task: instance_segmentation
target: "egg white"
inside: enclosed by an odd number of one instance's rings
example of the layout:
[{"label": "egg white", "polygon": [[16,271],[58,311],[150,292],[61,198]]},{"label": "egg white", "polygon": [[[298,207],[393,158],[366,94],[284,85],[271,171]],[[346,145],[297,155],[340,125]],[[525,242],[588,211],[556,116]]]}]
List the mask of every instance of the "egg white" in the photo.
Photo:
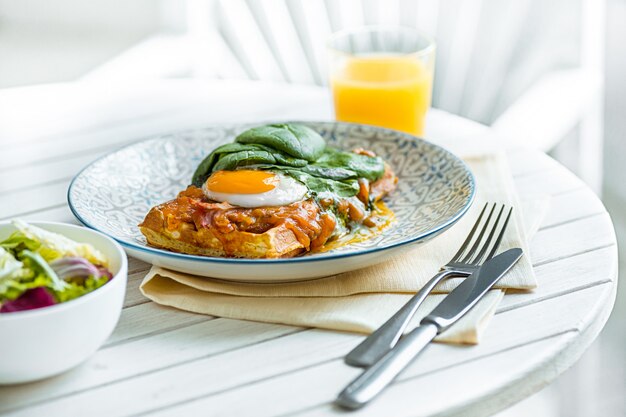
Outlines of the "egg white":
[{"label": "egg white", "polygon": [[220,202],[227,202],[235,206],[250,208],[268,206],[282,206],[291,204],[304,199],[308,191],[307,187],[291,177],[278,173],[274,173],[277,178],[276,187],[269,191],[261,193],[251,194],[225,193],[211,191],[207,187],[207,181],[203,184],[202,189],[205,196],[210,199]]}]

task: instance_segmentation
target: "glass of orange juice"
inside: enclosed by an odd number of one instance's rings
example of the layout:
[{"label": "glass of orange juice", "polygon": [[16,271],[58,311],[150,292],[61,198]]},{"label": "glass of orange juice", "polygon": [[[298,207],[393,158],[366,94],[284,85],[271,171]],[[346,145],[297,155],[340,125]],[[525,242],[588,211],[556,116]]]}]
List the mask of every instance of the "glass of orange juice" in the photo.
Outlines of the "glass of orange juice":
[{"label": "glass of orange juice", "polygon": [[419,136],[423,135],[425,116],[431,102],[435,57],[435,45],[433,40],[419,31],[410,28],[390,27],[364,27],[358,29],[341,31],[334,34],[329,41],[330,57],[330,83],[333,94],[336,119],[342,121],[369,124],[398,130]]}]

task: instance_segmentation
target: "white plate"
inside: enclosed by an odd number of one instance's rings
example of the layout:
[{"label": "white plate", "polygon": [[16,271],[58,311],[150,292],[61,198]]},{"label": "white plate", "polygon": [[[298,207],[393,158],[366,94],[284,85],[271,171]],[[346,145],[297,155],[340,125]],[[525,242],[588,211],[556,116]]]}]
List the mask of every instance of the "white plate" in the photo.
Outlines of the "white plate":
[{"label": "white plate", "polygon": [[398,187],[385,201],[395,214],[397,221],[380,235],[366,241],[322,253],[307,254],[300,257],[281,259],[248,259],[222,258],[187,255],[150,247],[137,227],[151,207],[173,198],[190,183],[192,174],[199,162],[217,146],[232,141],[237,134],[252,125],[224,125],[160,136],[139,142],[102,157],[81,171],[73,180],[68,191],[68,202],[73,213],[85,225],[109,235],[122,244],[130,255],[159,266],[197,275],[231,280],[264,282],[293,281],[332,275],[373,265],[440,234],[452,225],[467,211],[473,200],[475,187],[473,175],[463,162],[445,149],[410,135],[395,131],[364,125],[333,122],[303,122],[325,137],[329,145],[348,150],[360,147],[374,151],[392,166],[399,178]]}]

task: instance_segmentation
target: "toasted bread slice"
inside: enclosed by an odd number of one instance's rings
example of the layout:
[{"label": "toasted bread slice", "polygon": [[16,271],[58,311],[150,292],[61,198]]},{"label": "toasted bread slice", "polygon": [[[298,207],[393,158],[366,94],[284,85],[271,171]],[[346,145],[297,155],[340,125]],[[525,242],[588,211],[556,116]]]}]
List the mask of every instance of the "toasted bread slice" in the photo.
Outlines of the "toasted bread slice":
[{"label": "toasted bread slice", "polygon": [[172,251],[188,254],[217,257],[274,258],[295,256],[304,251],[305,247],[297,238],[294,232],[287,228],[284,224],[276,226],[262,233],[254,233],[234,230],[228,233],[221,233],[217,230],[212,228],[201,228],[197,229],[193,223],[180,222],[173,230],[169,227],[162,208],[165,204],[152,208],[144,220],[139,226],[150,245]]}]

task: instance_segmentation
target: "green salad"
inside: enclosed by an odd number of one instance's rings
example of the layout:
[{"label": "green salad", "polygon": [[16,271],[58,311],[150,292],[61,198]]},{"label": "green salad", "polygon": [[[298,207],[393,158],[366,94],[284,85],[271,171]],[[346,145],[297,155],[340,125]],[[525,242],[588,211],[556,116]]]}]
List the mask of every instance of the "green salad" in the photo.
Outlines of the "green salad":
[{"label": "green salad", "polygon": [[18,230],[0,243],[0,313],[5,313],[40,308],[75,299],[104,285],[112,278],[105,256],[90,244],[76,242],[64,236],[42,229],[16,219],[13,224]]}]

